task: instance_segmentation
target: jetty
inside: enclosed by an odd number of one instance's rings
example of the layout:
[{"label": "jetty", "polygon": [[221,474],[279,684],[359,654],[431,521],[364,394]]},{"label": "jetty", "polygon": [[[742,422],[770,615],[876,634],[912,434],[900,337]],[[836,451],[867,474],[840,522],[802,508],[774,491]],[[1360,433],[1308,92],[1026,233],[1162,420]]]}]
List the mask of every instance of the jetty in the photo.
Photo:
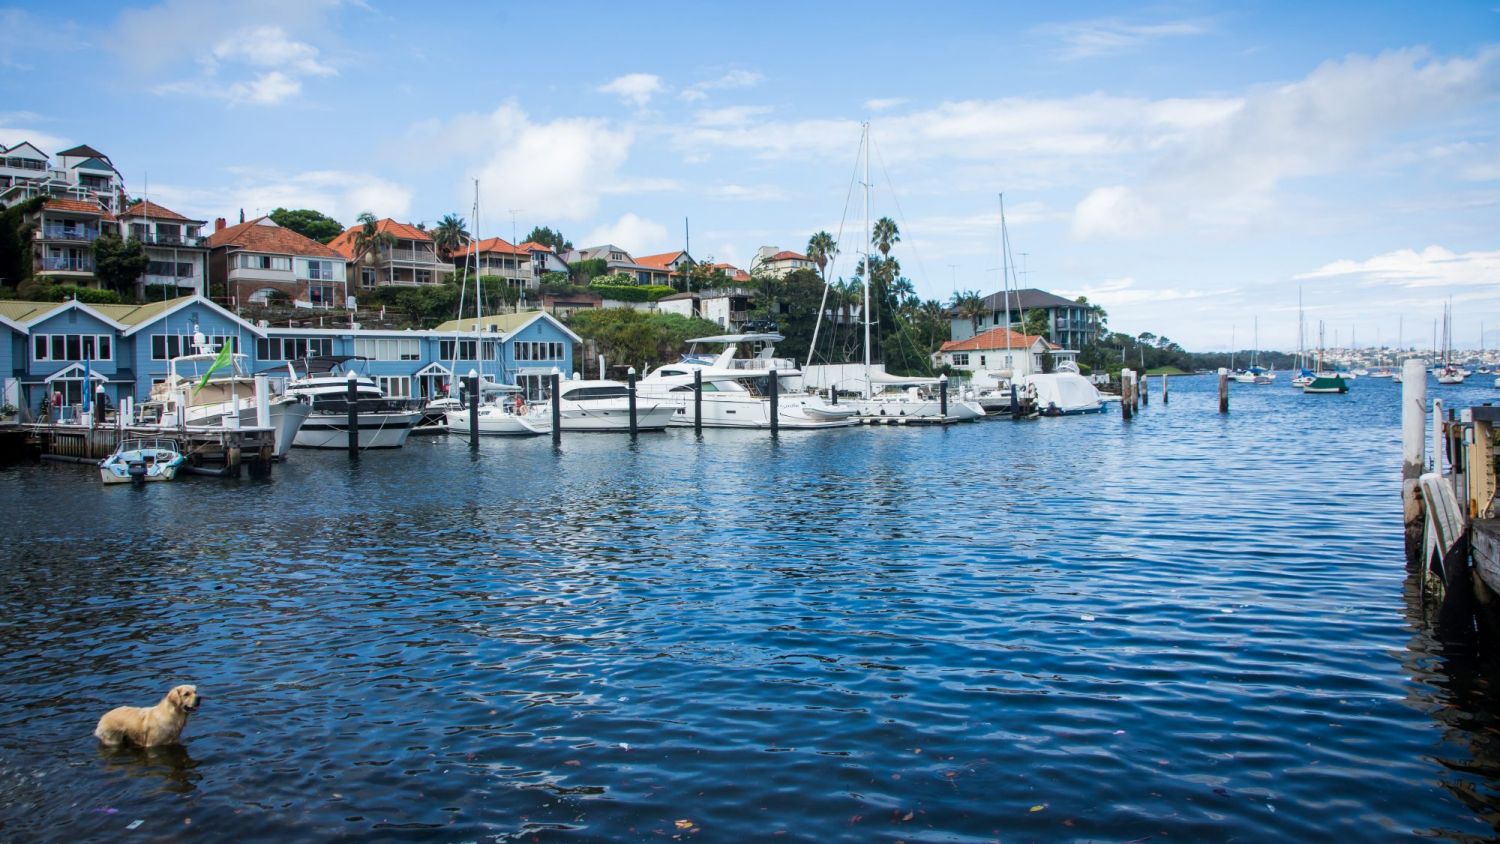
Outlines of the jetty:
[{"label": "jetty", "polygon": [[95,464],[111,454],[123,440],[135,438],[159,438],[176,440],[187,458],[186,473],[238,478],[245,470],[253,477],[269,477],[274,460],[275,428],[269,427],[178,426],[127,424],[116,421],[78,423],[66,421],[13,423],[0,428],[0,447],[5,449],[8,461],[30,454],[47,461]]}]

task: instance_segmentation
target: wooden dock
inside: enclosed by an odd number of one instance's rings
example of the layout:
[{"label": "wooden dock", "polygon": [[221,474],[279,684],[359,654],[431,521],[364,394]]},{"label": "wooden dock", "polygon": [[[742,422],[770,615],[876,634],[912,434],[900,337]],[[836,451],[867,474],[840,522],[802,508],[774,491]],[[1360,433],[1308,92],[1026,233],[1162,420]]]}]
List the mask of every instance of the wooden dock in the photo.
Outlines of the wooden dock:
[{"label": "wooden dock", "polygon": [[234,428],[198,426],[175,427],[151,425],[123,425],[111,422],[88,424],[62,423],[22,423],[7,427],[4,438],[9,450],[18,447],[43,459],[64,460],[70,462],[97,462],[113,453],[122,440],[137,438],[171,439],[179,442],[192,473],[236,477],[247,467],[252,477],[270,476],[276,436],[273,428],[248,427]]}]

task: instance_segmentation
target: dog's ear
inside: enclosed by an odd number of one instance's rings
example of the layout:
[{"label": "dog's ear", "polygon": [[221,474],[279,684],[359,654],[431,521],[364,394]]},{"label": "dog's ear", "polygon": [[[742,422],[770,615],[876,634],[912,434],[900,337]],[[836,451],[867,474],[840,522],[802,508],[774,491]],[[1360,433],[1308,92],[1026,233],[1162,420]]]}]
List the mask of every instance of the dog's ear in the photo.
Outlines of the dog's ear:
[{"label": "dog's ear", "polygon": [[184,686],[179,686],[173,688],[168,695],[168,700],[171,705],[178,707],[183,706],[183,699],[185,695]]}]

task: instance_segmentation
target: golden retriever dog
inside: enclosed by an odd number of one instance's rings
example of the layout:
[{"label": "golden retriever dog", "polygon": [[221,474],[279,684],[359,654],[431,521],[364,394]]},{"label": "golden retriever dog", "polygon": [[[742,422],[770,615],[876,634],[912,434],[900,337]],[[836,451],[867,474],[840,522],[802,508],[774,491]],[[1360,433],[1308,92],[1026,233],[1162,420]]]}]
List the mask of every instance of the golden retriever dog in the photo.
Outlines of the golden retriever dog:
[{"label": "golden retriever dog", "polygon": [[179,685],[169,691],[163,699],[153,707],[119,707],[108,712],[99,721],[94,734],[102,743],[113,745],[125,743],[146,747],[176,744],[190,714],[198,709],[202,699],[194,685]]}]

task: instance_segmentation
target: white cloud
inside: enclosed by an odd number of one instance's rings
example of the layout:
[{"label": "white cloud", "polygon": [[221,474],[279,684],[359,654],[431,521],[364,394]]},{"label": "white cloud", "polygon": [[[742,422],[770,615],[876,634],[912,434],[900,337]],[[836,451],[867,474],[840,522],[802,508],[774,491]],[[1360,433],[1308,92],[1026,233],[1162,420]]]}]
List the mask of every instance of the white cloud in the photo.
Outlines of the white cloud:
[{"label": "white cloud", "polygon": [[[154,6],[123,11],[108,45],[128,71],[148,79],[149,88],[156,94],[203,96],[235,104],[276,105],[301,96],[306,78],[336,76],[336,68],[322,57],[322,49],[313,42],[331,37],[330,14],[341,5],[337,0],[272,0],[251,4],[198,3],[191,0],[166,0]],[[214,33],[216,38],[205,38],[203,33]]]},{"label": "white cloud", "polygon": [[[566,118],[543,123],[534,122],[516,105],[510,102],[487,114],[463,114],[444,122],[431,122],[414,127],[410,142],[430,152],[434,159],[460,162],[468,178],[458,192],[466,208],[472,192],[472,178],[479,178],[481,194],[481,219],[497,220],[507,208],[523,209],[527,217],[550,224],[587,218],[596,212],[601,196],[630,183],[618,174],[629,154],[635,136],[629,129],[617,128],[603,120],[589,118]],[[656,181],[637,182],[634,186],[668,190],[676,183]]]},{"label": "white cloud", "polygon": [[663,89],[662,80],[657,75],[642,73],[633,73],[618,77],[596,89],[602,93],[616,94],[624,103],[633,105],[637,108],[644,108],[655,95]]},{"label": "white cloud", "polygon": [[1434,244],[1421,250],[1403,249],[1375,256],[1365,260],[1343,259],[1331,262],[1315,270],[1293,276],[1299,280],[1346,280],[1375,284],[1386,284],[1406,288],[1460,287],[1467,286],[1500,286],[1500,251],[1476,251],[1457,253]]},{"label": "white cloud", "polygon": [[0,113],[0,147],[9,147],[28,141],[49,156],[74,145],[73,140],[34,128],[33,124],[45,120],[41,116],[28,112],[16,112],[14,113]]},{"label": "white cloud", "polygon": [[708,195],[718,199],[751,202],[770,202],[786,199],[788,195],[784,189],[776,185],[752,185],[724,184],[709,189]]},{"label": "white cloud", "polygon": [[725,108],[701,110],[697,113],[695,118],[697,125],[711,127],[730,127],[746,125],[754,118],[771,112],[771,108],[763,106],[734,106]]},{"label": "white cloud", "polygon": [[679,246],[673,241],[666,226],[641,217],[633,213],[626,213],[613,223],[602,225],[589,232],[581,241],[574,241],[580,248],[606,244],[618,245],[636,256],[653,254]]},{"label": "white cloud", "polygon": [[1092,20],[1042,26],[1033,31],[1040,34],[1059,38],[1064,43],[1060,55],[1067,59],[1082,59],[1121,53],[1140,48],[1152,42],[1166,38],[1199,35],[1208,31],[1208,25],[1198,21],[1180,21],[1151,24],[1130,23],[1116,18]]},{"label": "white cloud", "polygon": [[904,98],[883,98],[881,99],[870,99],[865,101],[864,106],[868,111],[884,111],[905,104],[908,100]]},{"label": "white cloud", "polygon": [[764,80],[763,75],[757,72],[737,69],[730,71],[716,79],[701,81],[690,86],[683,90],[680,96],[686,101],[693,102],[706,98],[709,91],[716,90],[741,89],[754,87]]},{"label": "white cloud", "polygon": [[1160,213],[1156,208],[1147,203],[1133,190],[1124,186],[1112,186],[1094,190],[1076,206],[1073,221],[1073,236],[1082,239],[1101,236],[1128,236],[1153,231],[1159,223]]},{"label": "white cloud", "polygon": [[235,177],[233,183],[213,188],[188,188],[171,184],[151,184],[151,200],[191,217],[210,220],[221,216],[235,223],[242,208],[247,219],[263,215],[278,207],[316,209],[349,226],[359,214],[368,210],[378,216],[405,220],[411,212],[413,192],[405,186],[368,172],[325,170],[290,173],[251,169],[233,169],[229,173]]}]

